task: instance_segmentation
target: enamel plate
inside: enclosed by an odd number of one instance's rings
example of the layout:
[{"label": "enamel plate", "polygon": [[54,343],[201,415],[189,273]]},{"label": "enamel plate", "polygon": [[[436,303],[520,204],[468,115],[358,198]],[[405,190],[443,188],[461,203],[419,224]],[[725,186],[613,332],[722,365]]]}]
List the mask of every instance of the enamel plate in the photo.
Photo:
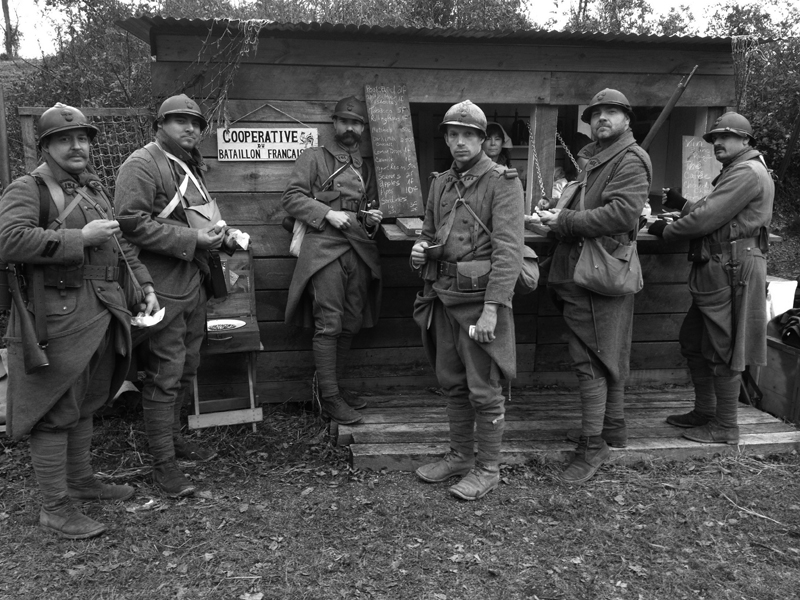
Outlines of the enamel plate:
[{"label": "enamel plate", "polygon": [[206,322],[208,331],[223,331],[234,330],[244,326],[246,324],[245,321],[234,319],[217,319]]}]

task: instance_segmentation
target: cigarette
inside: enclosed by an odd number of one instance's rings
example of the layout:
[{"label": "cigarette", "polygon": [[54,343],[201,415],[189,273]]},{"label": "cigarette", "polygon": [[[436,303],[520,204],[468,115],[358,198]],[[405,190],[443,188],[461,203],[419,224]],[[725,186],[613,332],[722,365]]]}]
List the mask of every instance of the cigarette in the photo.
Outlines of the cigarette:
[{"label": "cigarette", "polygon": [[476,330],[476,326],[474,325],[470,325],[469,328],[469,337],[472,339],[474,339],[475,334]]}]

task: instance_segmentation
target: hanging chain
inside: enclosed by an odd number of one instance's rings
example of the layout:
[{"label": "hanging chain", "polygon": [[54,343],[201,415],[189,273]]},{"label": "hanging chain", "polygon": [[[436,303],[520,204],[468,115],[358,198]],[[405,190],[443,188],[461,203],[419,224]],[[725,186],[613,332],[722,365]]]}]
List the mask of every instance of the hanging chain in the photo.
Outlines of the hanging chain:
[{"label": "hanging chain", "polygon": [[541,197],[546,198],[547,196],[545,190],[541,169],[537,155],[533,132],[529,121],[525,121],[529,132],[529,144],[531,148],[538,181],[541,192]]},{"label": "hanging chain", "polygon": [[558,141],[564,150],[573,165],[579,174],[581,170],[576,160],[570,151],[567,145],[558,131],[556,131],[556,136]]}]

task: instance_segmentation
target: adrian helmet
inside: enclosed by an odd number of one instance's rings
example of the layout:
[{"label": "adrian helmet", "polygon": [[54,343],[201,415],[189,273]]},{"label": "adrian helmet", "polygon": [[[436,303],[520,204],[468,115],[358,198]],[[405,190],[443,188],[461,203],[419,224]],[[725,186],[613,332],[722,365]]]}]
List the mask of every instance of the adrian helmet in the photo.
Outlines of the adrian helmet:
[{"label": "adrian helmet", "polygon": [[362,123],[367,123],[367,112],[365,103],[354,96],[350,96],[339,100],[336,105],[331,118],[342,118],[358,120]]},{"label": "adrian helmet", "polygon": [[76,108],[58,102],[56,105],[46,110],[40,117],[37,124],[38,138],[38,145],[41,147],[43,140],[52,134],[62,131],[85,128],[91,142],[94,139],[100,130],[90,123],[84,114]]},{"label": "adrian helmet", "polygon": [[590,123],[591,119],[591,115],[594,108],[601,105],[607,105],[618,106],[624,109],[631,121],[634,121],[634,114],[630,103],[624,94],[617,90],[606,88],[595,95],[588,106],[584,110],[581,116],[581,120],[586,123]]},{"label": "adrian helmet", "polygon": [[189,115],[199,118],[202,124],[202,129],[207,128],[207,120],[202,113],[198,104],[184,93],[167,98],[161,105],[158,111],[156,119],[153,124],[153,129],[157,130],[159,125],[168,115],[179,114]]},{"label": "adrian helmet", "polygon": [[753,130],[749,121],[743,116],[735,112],[727,112],[717,119],[713,126],[708,132],[703,135],[703,139],[708,143],[712,143],[712,135],[716,133],[732,133],[739,136],[753,138]]},{"label": "adrian helmet", "polygon": [[456,125],[474,128],[480,130],[485,136],[487,129],[487,120],[485,114],[479,107],[469,100],[465,100],[450,107],[444,116],[443,120],[439,126],[440,132],[445,133],[446,125]]}]

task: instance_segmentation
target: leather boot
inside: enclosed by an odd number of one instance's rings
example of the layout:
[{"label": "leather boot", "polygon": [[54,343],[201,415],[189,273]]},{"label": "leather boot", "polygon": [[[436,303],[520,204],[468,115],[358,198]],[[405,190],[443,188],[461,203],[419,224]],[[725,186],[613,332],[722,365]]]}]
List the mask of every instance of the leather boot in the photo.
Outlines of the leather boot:
[{"label": "leather boot", "polygon": [[483,497],[499,485],[499,463],[484,463],[477,461],[469,473],[456,484],[449,488],[449,492],[454,496],[463,500],[470,501],[477,500]]},{"label": "leather boot", "polygon": [[445,481],[452,477],[465,475],[473,468],[475,461],[473,453],[463,454],[452,449],[442,457],[443,458],[435,462],[424,465],[418,468],[415,472],[418,478],[423,481],[429,483],[437,483]]},{"label": "leather boot", "polygon": [[105,532],[106,526],[81,513],[74,505],[68,503],[59,508],[48,509],[43,506],[40,511],[39,523],[42,528],[66,539],[86,539],[98,536]]},{"label": "leather boot", "polygon": [[706,370],[694,369],[690,371],[695,393],[695,407],[688,413],[667,416],[666,423],[683,428],[700,427],[712,420],[715,415],[717,402],[713,376]]},{"label": "leather boot", "polygon": [[129,500],[135,493],[135,488],[131,486],[127,485],[105,484],[95,480],[91,485],[82,487],[68,487],[68,494],[70,498],[78,500],[92,500],[112,502]]},{"label": "leather boot", "polygon": [[344,386],[339,385],[339,394],[349,407],[355,410],[359,410],[367,407],[367,402],[365,401],[353,391],[343,387]]},{"label": "leather boot", "polygon": [[610,457],[611,452],[608,446],[601,436],[595,436],[589,437],[581,436],[573,458],[571,462],[559,477],[562,482],[569,484],[581,484],[589,480],[603,463]]},{"label": "leather boot", "polygon": [[[621,428],[618,426],[618,422],[613,424],[608,429],[606,426],[606,419],[604,419],[604,424],[601,436],[606,442],[609,447],[618,448],[625,448],[627,445],[627,431],[624,422]],[[582,430],[575,428],[567,431],[565,436],[567,440],[574,443],[578,443],[582,434]]]},{"label": "leather boot", "polygon": [[153,482],[165,495],[171,498],[179,498],[193,495],[195,491],[195,487],[182,472],[178,467],[175,461],[155,465],[153,472]]},{"label": "leather boot", "polygon": [[68,539],[85,539],[99,535],[105,531],[106,527],[100,523],[82,514],[72,503],[67,492],[67,477],[66,473],[69,431],[44,431],[34,429],[31,433],[29,443],[32,465],[42,496],[42,506],[40,512],[40,527]]},{"label": "leather boot", "polygon": [[739,443],[739,431],[737,418],[739,394],[741,386],[740,374],[732,376],[713,376],[713,381],[716,398],[716,408],[714,418],[704,425],[690,429],[682,434],[684,438],[701,443],[724,443],[734,445]]},{"label": "leather boot", "polygon": [[322,414],[324,418],[328,418],[340,424],[353,424],[360,423],[364,418],[349,406],[339,394],[335,396],[322,399]]}]

